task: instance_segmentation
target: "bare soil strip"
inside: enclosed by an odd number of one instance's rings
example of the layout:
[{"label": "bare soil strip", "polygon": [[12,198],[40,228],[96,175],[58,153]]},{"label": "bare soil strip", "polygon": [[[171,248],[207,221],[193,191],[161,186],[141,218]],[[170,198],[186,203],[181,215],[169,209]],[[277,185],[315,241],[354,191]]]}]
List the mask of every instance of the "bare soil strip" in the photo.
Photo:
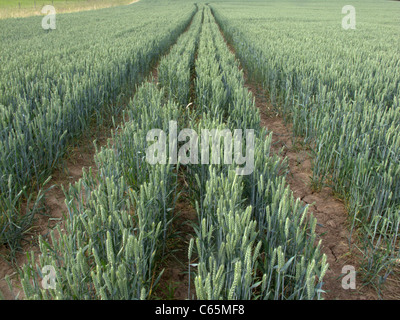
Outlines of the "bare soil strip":
[{"label": "bare soil strip", "polygon": [[[66,189],[83,177],[83,168],[87,172],[91,169],[94,175],[96,172],[96,167],[94,157],[96,153],[95,142],[98,150],[109,142],[112,145],[112,133],[110,129],[118,130],[120,126],[114,127],[109,124],[99,128],[89,129],[77,146],[68,152],[59,169],[55,170],[48,185],[54,187],[46,193],[44,205],[46,209],[46,214],[37,216],[30,232],[23,241],[22,249],[16,258],[16,264],[21,267],[26,261],[26,252],[34,251],[36,258],[40,250],[38,244],[38,236],[42,235],[45,239],[51,229],[58,223],[62,223],[67,210],[65,203],[65,196],[62,190],[62,186]],[[14,300],[19,293],[18,298],[23,298],[23,292],[16,278],[16,271],[15,266],[5,259],[0,257],[0,296],[7,300]],[[162,56],[158,60],[149,75],[157,82],[157,69],[159,62],[164,55],[168,55],[170,49],[176,42],[179,37],[176,40]],[[125,92],[125,97],[118,103],[126,106],[135,94],[135,89],[130,92]],[[6,275],[10,276],[15,292],[11,293],[5,280]],[[7,257],[7,248],[0,246],[0,254]],[[192,22],[192,20],[183,32],[184,33],[188,30]],[[122,122],[122,116],[118,119],[117,123]],[[143,82],[152,80],[146,79]]]},{"label": "bare soil strip", "polygon": [[180,175],[179,180],[179,186],[182,192],[174,209],[174,218],[169,231],[171,235],[167,242],[166,250],[167,254],[164,261],[160,264],[158,272],[164,269],[160,282],[152,296],[153,299],[174,300],[180,300],[193,299],[195,295],[194,277],[188,273],[188,249],[190,240],[194,235],[193,224],[197,223],[197,213],[191,203],[185,190],[187,185],[184,179],[184,175]]},{"label": "bare soil strip", "polygon": [[[317,219],[318,224],[316,230],[322,240],[322,252],[327,255],[329,268],[324,279],[323,289],[326,293],[323,298],[331,300],[337,299],[342,300],[366,300],[377,299],[377,293],[371,288],[360,288],[344,290],[342,286],[342,276],[348,273],[342,274],[342,268],[347,265],[354,266],[355,270],[359,270],[358,260],[354,253],[355,247],[351,252],[348,240],[350,235],[349,228],[348,216],[344,203],[333,194],[330,188],[326,187],[319,191],[313,191],[310,185],[310,178],[312,174],[312,159],[306,146],[294,140],[291,132],[290,125],[286,126],[282,118],[278,116],[274,116],[272,112],[268,112],[268,105],[270,110],[273,110],[269,104],[264,90],[258,85],[251,83],[246,77],[246,85],[255,97],[255,102],[260,111],[262,125],[273,132],[273,152],[278,153],[283,149],[281,156],[287,158],[290,171],[287,178],[287,182],[296,198],[300,198],[303,202],[310,205],[310,210]],[[354,244],[352,240],[351,247]]]},{"label": "bare soil strip", "polygon": [[[166,249],[167,255],[158,268],[158,272],[164,269],[159,285],[155,288],[154,295],[151,297],[155,299],[172,300],[178,300],[195,299],[194,275],[189,275],[188,261],[188,250],[190,239],[194,237],[194,233],[193,225],[197,223],[197,213],[190,200],[188,190],[188,185],[185,179],[185,169],[180,166],[178,174],[178,193],[180,193],[175,207],[173,211],[174,215],[170,230],[169,231],[172,236],[168,241]],[[191,66],[190,95],[190,103],[187,107],[194,108],[193,104],[195,100],[195,82],[196,76],[195,63],[198,53],[196,47],[192,68]],[[153,72],[153,77],[157,82],[157,72]],[[195,258],[192,256],[192,264]]]},{"label": "bare soil strip", "polygon": [[[277,115],[268,98],[265,91],[260,84],[255,82],[247,76],[247,72],[240,66],[244,73],[245,85],[253,94],[256,107],[260,110],[261,125],[273,132],[272,143],[273,141],[272,151],[279,154],[283,158],[287,158],[290,171],[287,178],[288,184],[293,192],[295,197],[310,205],[310,210],[317,219],[318,224],[316,230],[322,240],[321,251],[327,255],[329,265],[329,269],[325,275],[323,289],[327,293],[322,296],[328,300],[377,300],[378,296],[376,290],[370,287],[362,287],[360,282],[356,283],[356,289],[342,289],[342,277],[349,273],[342,273],[342,268],[347,265],[359,270],[359,261],[355,247],[351,251],[349,246],[353,247],[353,242],[349,245],[349,217],[343,202],[332,194],[331,189],[326,187],[317,192],[312,190],[309,179],[312,175],[312,159],[307,148],[294,138],[290,126],[285,124],[282,117]],[[236,55],[233,46],[227,42],[224,36],[226,43],[232,53]]]}]

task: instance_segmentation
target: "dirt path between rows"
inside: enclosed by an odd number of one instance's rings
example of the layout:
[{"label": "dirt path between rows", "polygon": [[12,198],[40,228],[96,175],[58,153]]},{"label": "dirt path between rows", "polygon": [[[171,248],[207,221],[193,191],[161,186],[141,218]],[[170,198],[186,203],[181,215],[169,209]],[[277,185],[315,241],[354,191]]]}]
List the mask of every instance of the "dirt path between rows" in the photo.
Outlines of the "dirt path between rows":
[{"label": "dirt path between rows", "polygon": [[[155,299],[170,300],[188,300],[195,299],[195,293],[194,278],[192,270],[190,277],[188,270],[188,251],[190,239],[194,237],[194,230],[193,225],[198,223],[197,213],[191,203],[185,190],[187,185],[184,179],[184,174],[180,174],[179,180],[179,188],[182,193],[179,197],[174,210],[174,217],[169,231],[171,236],[168,239],[166,249],[167,254],[157,270],[160,271],[164,268],[164,271],[159,284],[155,290],[154,294],[151,298]],[[191,262],[193,264],[193,257]]]}]

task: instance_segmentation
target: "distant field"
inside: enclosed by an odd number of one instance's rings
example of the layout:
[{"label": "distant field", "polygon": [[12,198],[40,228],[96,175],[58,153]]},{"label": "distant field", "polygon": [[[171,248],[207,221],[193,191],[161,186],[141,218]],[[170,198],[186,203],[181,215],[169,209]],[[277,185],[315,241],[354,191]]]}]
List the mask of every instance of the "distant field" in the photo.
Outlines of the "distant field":
[{"label": "distant field", "polygon": [[0,4],[0,19],[12,17],[23,17],[37,15],[41,15],[41,8],[45,5],[53,5],[58,13],[80,11],[109,7],[128,4],[136,1],[133,0],[2,0]]},{"label": "distant field", "polygon": [[53,3],[57,5],[58,4],[74,3],[83,2],[87,2],[89,1],[75,0],[46,0],[48,1],[42,0],[5,0],[0,3],[0,8],[31,8],[38,7]]}]

